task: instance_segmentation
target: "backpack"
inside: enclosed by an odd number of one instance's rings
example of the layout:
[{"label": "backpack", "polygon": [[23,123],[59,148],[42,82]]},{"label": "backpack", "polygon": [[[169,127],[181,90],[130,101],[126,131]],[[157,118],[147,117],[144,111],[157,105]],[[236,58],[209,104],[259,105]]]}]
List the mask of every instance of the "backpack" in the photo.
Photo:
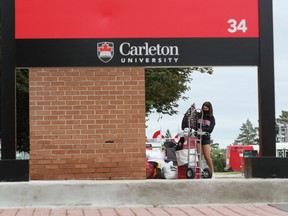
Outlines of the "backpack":
[{"label": "backpack", "polygon": [[198,114],[195,108],[196,107],[192,107],[188,109],[184,115],[182,119],[181,128],[183,131],[185,127],[186,128],[189,128],[189,119],[190,121],[190,128],[194,130],[197,130]]},{"label": "backpack", "polygon": [[146,178],[149,179],[160,179],[164,178],[162,176],[161,170],[158,163],[153,161],[146,161]]}]

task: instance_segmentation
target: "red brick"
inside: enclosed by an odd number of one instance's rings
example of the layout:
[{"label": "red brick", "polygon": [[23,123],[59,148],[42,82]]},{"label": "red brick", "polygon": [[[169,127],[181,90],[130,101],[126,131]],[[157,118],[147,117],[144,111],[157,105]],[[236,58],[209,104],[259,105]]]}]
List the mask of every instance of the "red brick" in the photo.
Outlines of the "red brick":
[{"label": "red brick", "polygon": [[143,68],[122,68],[32,68],[29,75],[30,93],[30,133],[31,157],[30,161],[31,179],[43,180],[86,179],[95,179],[100,180],[117,179],[121,180],[130,179],[145,179],[146,174],[145,169],[145,80]]}]

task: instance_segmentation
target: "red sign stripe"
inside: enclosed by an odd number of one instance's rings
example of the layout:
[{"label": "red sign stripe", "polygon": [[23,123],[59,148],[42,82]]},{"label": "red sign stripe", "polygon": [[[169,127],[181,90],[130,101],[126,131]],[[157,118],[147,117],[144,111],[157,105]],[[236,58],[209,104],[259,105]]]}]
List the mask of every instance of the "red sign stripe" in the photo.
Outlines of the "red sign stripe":
[{"label": "red sign stripe", "polygon": [[143,1],[131,0],[42,0],[15,0],[16,4],[15,16],[16,22],[16,39],[56,38],[213,38],[244,38],[259,37],[258,16],[258,0],[147,0]]}]

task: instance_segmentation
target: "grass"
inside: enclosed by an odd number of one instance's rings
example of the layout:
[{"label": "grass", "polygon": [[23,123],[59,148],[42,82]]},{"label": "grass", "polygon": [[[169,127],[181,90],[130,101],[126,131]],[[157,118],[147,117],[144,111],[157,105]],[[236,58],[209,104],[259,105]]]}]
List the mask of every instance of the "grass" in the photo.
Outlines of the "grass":
[{"label": "grass", "polygon": [[217,174],[230,175],[239,174],[243,174],[240,172],[214,172]]}]

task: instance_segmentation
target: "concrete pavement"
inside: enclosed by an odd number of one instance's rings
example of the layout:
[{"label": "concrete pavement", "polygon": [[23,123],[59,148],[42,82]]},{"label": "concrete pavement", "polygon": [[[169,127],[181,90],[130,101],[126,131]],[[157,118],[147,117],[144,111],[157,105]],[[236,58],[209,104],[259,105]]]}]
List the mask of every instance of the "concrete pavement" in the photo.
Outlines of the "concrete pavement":
[{"label": "concrete pavement", "polygon": [[57,181],[40,181],[18,182],[4,182],[0,183],[0,208],[3,207],[33,207],[37,208],[48,207],[72,207],[76,206],[91,207],[111,207],[134,206],[152,206],[156,207],[166,205],[178,205],[213,204],[270,203],[288,203],[288,179],[195,179],[191,180],[187,179],[179,180],[142,180],[120,181],[91,181],[87,180],[81,181],[77,180]]},{"label": "concrete pavement", "polygon": [[149,216],[151,215],[158,216],[172,215],[187,216],[191,215],[196,216],[210,215],[245,216],[260,215],[267,216],[288,215],[288,179],[245,179],[240,174],[238,177],[234,176],[228,179],[219,175],[214,179],[200,179],[189,180],[185,179],[177,180],[146,180],[124,181],[81,181],[77,180],[57,181],[2,182],[0,184],[0,216],[93,216],[112,216],[116,215],[131,216]]}]

